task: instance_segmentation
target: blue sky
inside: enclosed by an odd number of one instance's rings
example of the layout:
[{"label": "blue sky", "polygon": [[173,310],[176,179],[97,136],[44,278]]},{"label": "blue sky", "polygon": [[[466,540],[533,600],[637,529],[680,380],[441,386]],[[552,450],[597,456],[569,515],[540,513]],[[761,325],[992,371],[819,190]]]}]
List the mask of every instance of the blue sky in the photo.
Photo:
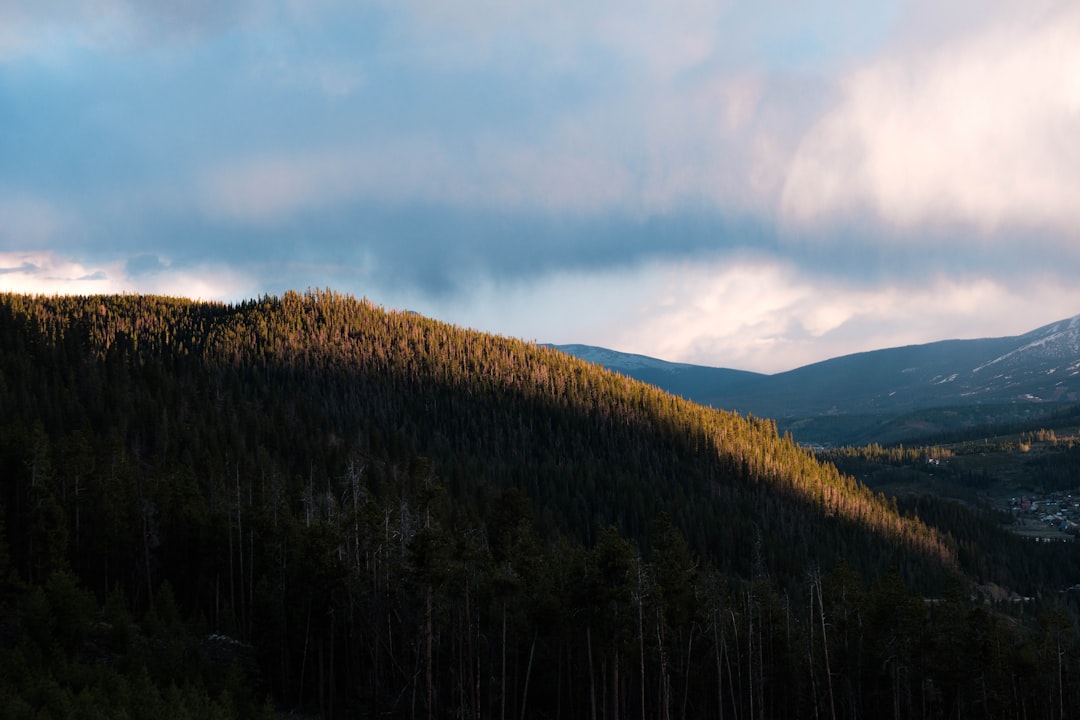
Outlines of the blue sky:
[{"label": "blue sky", "polygon": [[477,329],[547,342],[581,342],[687,362],[772,372],[850,352],[947,338],[1010,335],[1080,312],[1080,8],[1071,1],[908,2],[635,0],[576,2],[526,0],[218,1],[53,0],[32,3],[0,1],[0,290],[48,293],[150,292],[229,300],[325,286]]}]

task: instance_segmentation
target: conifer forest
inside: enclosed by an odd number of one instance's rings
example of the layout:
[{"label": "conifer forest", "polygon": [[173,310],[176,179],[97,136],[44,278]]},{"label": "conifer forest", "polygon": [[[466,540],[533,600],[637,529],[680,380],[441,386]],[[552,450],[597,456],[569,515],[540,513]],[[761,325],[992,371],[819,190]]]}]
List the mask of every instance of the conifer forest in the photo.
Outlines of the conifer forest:
[{"label": "conifer forest", "polygon": [[[471,331],[326,290],[226,304],[137,295],[82,297],[0,296],[0,716],[15,718],[180,718],[291,717],[495,720],[730,720],[876,718],[1080,718],[1080,652],[1075,591],[1080,565],[1075,544],[1036,547],[962,506],[927,499],[905,504],[872,490],[777,432],[774,422],[701,406],[534,343]],[[980,587],[1008,587],[1021,601],[989,600]]]}]

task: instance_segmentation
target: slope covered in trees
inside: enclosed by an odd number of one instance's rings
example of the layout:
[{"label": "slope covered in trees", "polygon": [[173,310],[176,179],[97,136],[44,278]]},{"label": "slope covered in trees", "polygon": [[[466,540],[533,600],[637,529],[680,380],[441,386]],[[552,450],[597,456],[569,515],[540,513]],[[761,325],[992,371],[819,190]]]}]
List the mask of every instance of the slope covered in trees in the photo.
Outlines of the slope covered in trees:
[{"label": "slope covered in trees", "polygon": [[[53,703],[55,711],[146,696],[192,715],[265,712],[264,699],[329,715],[386,713],[402,717],[783,717],[824,712],[866,713],[888,707],[904,717],[963,709],[1080,708],[1068,670],[1076,663],[1075,632],[1064,615],[1048,615],[1041,626],[1014,623],[966,604],[951,538],[897,512],[895,505],[780,437],[771,422],[709,410],[549,349],[458,328],[325,291],[226,305],[142,296],[58,298],[0,297],[0,462],[4,531],[0,554],[4,694],[30,706]],[[952,666],[954,647],[964,647],[974,665]],[[947,598],[928,606],[921,595]]]}]

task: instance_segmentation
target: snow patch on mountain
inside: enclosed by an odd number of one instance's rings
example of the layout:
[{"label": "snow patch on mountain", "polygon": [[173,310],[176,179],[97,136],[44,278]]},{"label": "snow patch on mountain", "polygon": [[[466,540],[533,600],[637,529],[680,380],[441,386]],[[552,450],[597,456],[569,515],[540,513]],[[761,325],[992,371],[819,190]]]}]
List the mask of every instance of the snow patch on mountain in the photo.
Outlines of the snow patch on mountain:
[{"label": "snow patch on mountain", "polygon": [[1023,343],[1015,349],[974,368],[972,372],[976,373],[992,365],[1017,360],[1021,355],[1026,360],[1036,359],[1045,361],[1074,360],[1080,355],[1080,314],[1069,319],[1052,324],[1018,337],[1017,340]]}]

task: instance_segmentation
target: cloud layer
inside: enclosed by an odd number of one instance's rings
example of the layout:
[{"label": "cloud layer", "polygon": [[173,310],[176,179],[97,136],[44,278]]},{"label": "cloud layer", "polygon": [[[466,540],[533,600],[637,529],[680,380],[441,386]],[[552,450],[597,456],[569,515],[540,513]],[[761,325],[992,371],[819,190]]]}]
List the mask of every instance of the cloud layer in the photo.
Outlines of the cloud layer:
[{"label": "cloud layer", "polygon": [[1014,332],[1080,312],[1072,286],[1080,256],[1080,9],[1067,2],[926,3],[726,2],[640,0],[586,3],[473,0],[442,2],[185,3],[61,0],[29,4],[0,2],[0,274],[0,289],[30,291],[147,290],[224,298],[324,284],[476,327],[543,340],[593,342],[678,360],[766,369],[885,344]]},{"label": "cloud layer", "polygon": [[207,300],[237,300],[252,295],[255,285],[250,278],[231,268],[203,266],[177,267],[152,255],[136,255],[124,262],[86,264],[48,251],[36,253],[0,252],[0,289],[5,292],[51,295],[60,294],[88,294],[147,293]]},{"label": "cloud layer", "polygon": [[906,229],[955,223],[976,235],[989,235],[1008,226],[1040,232],[1054,244],[1074,245],[1080,216],[1080,27],[1080,7],[1066,6],[1032,17],[1011,15],[973,34],[936,47],[895,53],[862,66],[841,79],[842,97],[804,136],[788,173],[784,194],[785,219],[796,227],[816,223],[829,224],[866,213],[886,223]]}]

